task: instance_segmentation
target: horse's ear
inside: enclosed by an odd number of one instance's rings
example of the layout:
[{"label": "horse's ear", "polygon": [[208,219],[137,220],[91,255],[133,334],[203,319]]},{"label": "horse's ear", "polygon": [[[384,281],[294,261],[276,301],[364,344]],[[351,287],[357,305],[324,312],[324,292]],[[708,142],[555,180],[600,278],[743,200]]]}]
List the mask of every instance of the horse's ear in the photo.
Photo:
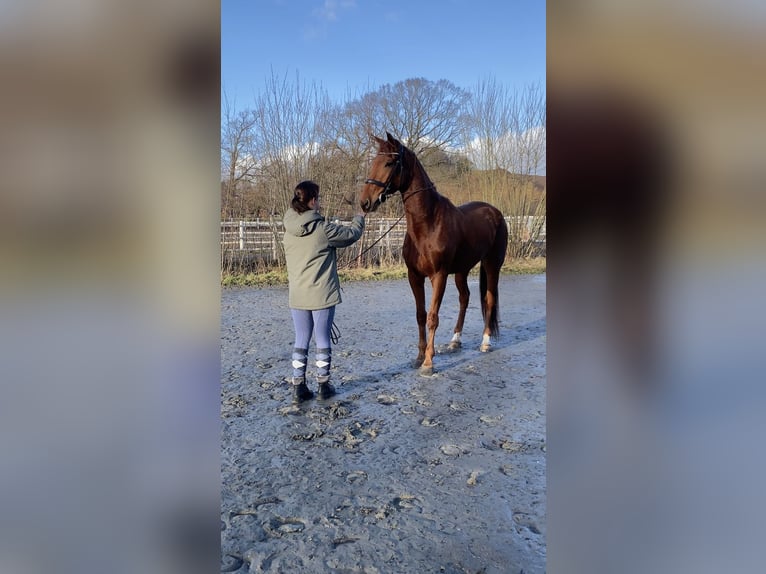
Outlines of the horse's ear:
[{"label": "horse's ear", "polygon": [[373,133],[369,132],[369,134],[370,138],[376,141],[379,145],[379,146],[383,146],[386,142],[386,141],[374,135]]},{"label": "horse's ear", "polygon": [[401,143],[388,132],[386,132],[387,138],[390,143],[398,147],[400,144]]}]

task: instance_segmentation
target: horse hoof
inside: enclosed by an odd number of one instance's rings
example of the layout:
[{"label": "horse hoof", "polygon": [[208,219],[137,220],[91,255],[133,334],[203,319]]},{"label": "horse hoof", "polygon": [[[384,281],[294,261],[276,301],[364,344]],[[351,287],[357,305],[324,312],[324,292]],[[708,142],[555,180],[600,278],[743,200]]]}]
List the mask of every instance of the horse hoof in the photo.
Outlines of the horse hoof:
[{"label": "horse hoof", "polygon": [[421,366],[419,370],[419,375],[421,376],[428,377],[432,376],[434,371],[432,366],[428,367],[425,367]]},{"label": "horse hoof", "polygon": [[481,352],[485,353],[490,351],[491,349],[491,345],[486,344],[482,344],[480,347],[480,352]]},{"label": "horse hoof", "polygon": [[459,341],[453,341],[448,344],[447,349],[450,351],[455,351],[461,348],[463,344]]}]

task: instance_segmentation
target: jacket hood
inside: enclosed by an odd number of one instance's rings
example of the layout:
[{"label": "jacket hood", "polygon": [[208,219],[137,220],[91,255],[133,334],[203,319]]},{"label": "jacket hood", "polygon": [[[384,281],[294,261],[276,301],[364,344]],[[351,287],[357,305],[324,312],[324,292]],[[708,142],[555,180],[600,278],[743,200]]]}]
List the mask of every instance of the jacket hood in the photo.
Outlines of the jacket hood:
[{"label": "jacket hood", "polygon": [[325,219],[316,211],[310,210],[300,214],[292,209],[288,209],[284,217],[284,222],[285,231],[291,235],[299,237],[309,235],[315,230],[317,223]]}]

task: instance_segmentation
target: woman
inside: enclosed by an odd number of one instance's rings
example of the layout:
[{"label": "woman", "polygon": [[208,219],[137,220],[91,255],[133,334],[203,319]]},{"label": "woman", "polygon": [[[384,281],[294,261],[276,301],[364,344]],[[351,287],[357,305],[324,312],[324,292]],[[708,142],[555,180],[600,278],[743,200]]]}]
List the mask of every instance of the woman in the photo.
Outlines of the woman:
[{"label": "woman", "polygon": [[341,302],[340,285],[337,271],[336,248],[349,246],[361,238],[364,228],[364,214],[356,214],[350,226],[337,225],[326,221],[319,213],[319,186],[311,181],[303,181],[296,187],[291,205],[284,217],[284,242],[289,284],[289,305],[295,329],[295,341],[292,357],[292,401],[297,404],[312,398],[314,394],[306,384],[306,372],[309,344],[313,333],[315,337],[318,399],[327,399],[336,393],[330,382],[331,352],[331,332],[336,305]]}]

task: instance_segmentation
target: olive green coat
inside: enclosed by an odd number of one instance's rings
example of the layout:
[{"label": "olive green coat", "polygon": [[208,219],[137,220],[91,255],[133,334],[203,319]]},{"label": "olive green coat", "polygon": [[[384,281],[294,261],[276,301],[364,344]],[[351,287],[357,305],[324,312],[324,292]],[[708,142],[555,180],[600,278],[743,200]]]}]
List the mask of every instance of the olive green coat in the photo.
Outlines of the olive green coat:
[{"label": "olive green coat", "polygon": [[328,308],[341,303],[340,284],[337,271],[336,248],[349,246],[361,238],[364,228],[364,217],[355,216],[350,226],[339,225],[326,221],[318,212],[311,210],[300,214],[289,208],[284,217],[285,232],[283,240],[287,265],[289,286],[289,308],[315,310]]}]

